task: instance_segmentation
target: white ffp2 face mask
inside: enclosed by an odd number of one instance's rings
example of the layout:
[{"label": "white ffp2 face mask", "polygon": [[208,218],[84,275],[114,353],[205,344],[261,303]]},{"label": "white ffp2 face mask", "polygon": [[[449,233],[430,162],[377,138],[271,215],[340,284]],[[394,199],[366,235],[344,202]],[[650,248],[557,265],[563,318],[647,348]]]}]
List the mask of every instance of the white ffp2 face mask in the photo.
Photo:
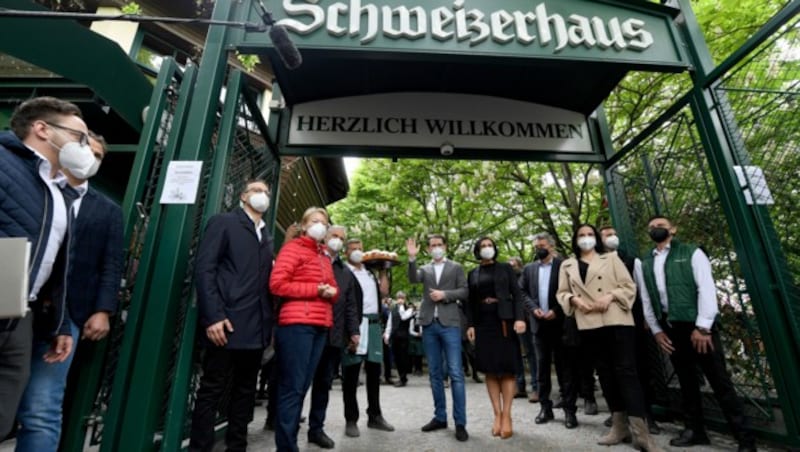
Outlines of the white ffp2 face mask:
[{"label": "white ffp2 face mask", "polygon": [[260,213],[266,212],[269,207],[270,200],[266,193],[261,192],[253,194],[249,198],[249,203],[251,207],[255,210]]},{"label": "white ffp2 face mask", "polygon": [[95,174],[99,168],[99,164],[92,151],[88,145],[82,145],[77,142],[72,141],[64,144],[60,149],[58,156],[61,167],[66,169],[75,177],[79,179],[87,179]]},{"label": "white ffp2 face mask", "polygon": [[350,262],[356,264],[360,264],[363,260],[364,253],[360,250],[356,250],[352,251],[349,256],[349,258]]},{"label": "white ffp2 face mask", "polygon": [[619,242],[619,237],[615,235],[610,235],[612,236],[609,236],[605,239],[604,244],[609,250],[617,250],[619,246],[620,240]]},{"label": "white ffp2 face mask", "polygon": [[343,247],[343,240],[337,237],[335,237],[328,240],[327,245],[330,250],[335,253],[338,253]]},{"label": "white ffp2 face mask", "polygon": [[489,247],[485,247],[480,249],[480,256],[482,259],[489,260],[494,258],[495,256],[495,252],[493,248]]},{"label": "white ffp2 face mask", "polygon": [[584,251],[588,251],[594,248],[596,244],[596,240],[594,237],[586,236],[578,239],[577,243],[579,248]]},{"label": "white ffp2 face mask", "polygon": [[436,246],[438,247],[433,247],[431,250],[431,256],[432,256],[434,260],[439,260],[443,259],[445,255],[445,251],[443,247],[442,247]]},{"label": "white ffp2 face mask", "polygon": [[307,235],[317,241],[321,241],[325,237],[327,233],[327,228],[324,224],[320,223],[315,223],[307,229]]}]

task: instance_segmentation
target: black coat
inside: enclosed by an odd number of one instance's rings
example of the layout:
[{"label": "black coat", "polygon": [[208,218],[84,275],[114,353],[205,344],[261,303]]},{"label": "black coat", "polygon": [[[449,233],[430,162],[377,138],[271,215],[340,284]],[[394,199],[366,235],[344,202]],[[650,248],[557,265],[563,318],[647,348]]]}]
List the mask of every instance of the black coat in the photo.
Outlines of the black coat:
[{"label": "black coat", "polygon": [[[516,274],[508,263],[496,263],[492,269],[496,296],[498,300],[498,315],[500,319],[525,321],[525,317],[522,294],[519,287]],[[469,290],[468,303],[464,312],[467,318],[467,325],[471,327],[478,315],[478,310],[481,302],[478,298],[479,273],[488,270],[479,266],[468,274],[468,286]]]},{"label": "black coat", "polygon": [[262,228],[262,241],[258,241],[254,225],[242,208],[231,212],[214,215],[209,221],[197,254],[195,279],[199,314],[200,334],[205,344],[211,344],[204,333],[207,327],[226,318],[233,324],[234,333],[228,333],[227,349],[256,349],[265,348],[271,339],[273,320],[272,298],[269,292],[269,282],[273,261],[273,240],[266,228]]},{"label": "black coat", "polygon": [[333,304],[333,325],[330,329],[329,334],[329,345],[336,347],[343,347],[349,344],[349,338],[353,335],[358,335],[360,331],[361,311],[361,304],[359,299],[356,294],[356,285],[355,277],[347,266],[337,257],[332,264],[335,278],[338,288],[338,301]]}]

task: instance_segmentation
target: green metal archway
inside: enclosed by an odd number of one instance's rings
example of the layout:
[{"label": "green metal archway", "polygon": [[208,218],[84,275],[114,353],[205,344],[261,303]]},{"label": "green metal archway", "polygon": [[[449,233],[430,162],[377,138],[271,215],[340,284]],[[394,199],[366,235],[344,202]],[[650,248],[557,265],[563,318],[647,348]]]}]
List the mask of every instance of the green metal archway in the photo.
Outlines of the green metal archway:
[{"label": "green metal archway", "polygon": [[[745,314],[753,314],[736,329],[737,315],[722,320],[732,340],[753,339],[741,347],[758,363],[750,381],[743,381],[740,388],[762,437],[800,447],[800,306],[796,241],[778,235],[779,209],[791,207],[750,203],[761,185],[749,167],[770,168],[762,156],[754,155],[740,124],[753,120],[741,115],[737,76],[769,46],[798,45],[796,17],[800,1],[794,0],[729,60],[714,68],[688,0],[678,0],[679,9],[634,0],[581,0],[543,1],[534,7],[520,0],[504,2],[502,9],[488,0],[425,1],[406,8],[390,1],[376,0],[353,12],[344,2],[327,5],[287,0],[274,17],[291,30],[305,61],[297,71],[284,70],[278,54],[264,35],[211,26],[200,66],[181,70],[173,63],[165,64],[157,80],[124,203],[128,224],[128,270],[124,301],[129,308],[99,395],[91,388],[82,388],[84,399],[95,400],[94,407],[77,418],[90,420],[93,439],[105,451],[179,450],[184,439],[196,376],[194,343],[196,319],[192,287],[192,259],[206,218],[234,204],[233,186],[244,177],[263,174],[278,182],[282,155],[440,158],[444,144],[454,144],[454,158],[580,162],[600,164],[604,170],[614,221],[629,249],[637,249],[637,233],[648,213],[685,212],[679,196],[689,190],[704,190],[709,200],[702,213],[713,218],[727,250],[715,277],[733,280]],[[688,72],[694,86],[650,127],[618,151],[613,148],[601,104],[611,90],[630,70]],[[376,127],[354,113],[338,121],[331,110],[381,106],[377,96],[399,93],[435,93],[497,101],[501,108],[530,112],[530,121],[519,124],[501,116],[492,127],[469,125],[469,118],[446,117],[461,124],[431,128],[428,122],[444,118],[413,115],[437,110],[431,105],[411,104]],[[268,55],[277,75],[269,126],[261,118],[255,98],[239,72],[227,68],[227,52],[233,50]],[[165,183],[164,165],[173,160],[202,160],[204,170],[196,203],[165,206],[157,202]],[[217,0],[213,19],[258,22],[260,13],[252,1]],[[70,429],[66,449],[81,450],[85,440],[84,425]],[[502,144],[493,149],[469,146],[469,140],[489,137]],[[771,92],[797,102],[797,85]],[[562,121],[549,123],[535,113],[564,114]],[[408,147],[396,143],[419,138],[419,143]],[[783,143],[796,154],[798,141]],[[670,391],[668,376],[664,376],[665,391]]]}]

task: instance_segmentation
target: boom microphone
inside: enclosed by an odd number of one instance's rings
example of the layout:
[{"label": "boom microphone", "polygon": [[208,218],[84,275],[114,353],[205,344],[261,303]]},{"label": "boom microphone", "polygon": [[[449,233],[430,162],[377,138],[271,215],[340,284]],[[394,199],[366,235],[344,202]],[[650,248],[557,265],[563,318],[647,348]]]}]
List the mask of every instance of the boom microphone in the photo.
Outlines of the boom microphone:
[{"label": "boom microphone", "polygon": [[272,25],[269,34],[270,39],[277,53],[287,69],[290,70],[294,70],[302,64],[302,55],[291,39],[285,27],[281,25]]}]

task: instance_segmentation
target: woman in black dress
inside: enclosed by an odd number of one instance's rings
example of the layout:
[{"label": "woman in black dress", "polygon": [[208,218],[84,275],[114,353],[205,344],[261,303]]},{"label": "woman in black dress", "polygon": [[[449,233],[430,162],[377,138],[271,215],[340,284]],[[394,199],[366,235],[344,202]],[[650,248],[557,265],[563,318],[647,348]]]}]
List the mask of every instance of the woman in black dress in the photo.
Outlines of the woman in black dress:
[{"label": "woman in black dress", "polygon": [[476,242],[473,252],[480,265],[470,273],[468,278],[469,296],[465,312],[467,319],[467,338],[475,343],[476,369],[486,374],[486,384],[495,415],[492,434],[505,439],[512,436],[511,406],[516,392],[516,376],[518,369],[517,356],[520,352],[517,335],[525,332],[524,312],[521,292],[514,271],[509,264],[496,262],[497,248],[492,238],[484,237]]}]

